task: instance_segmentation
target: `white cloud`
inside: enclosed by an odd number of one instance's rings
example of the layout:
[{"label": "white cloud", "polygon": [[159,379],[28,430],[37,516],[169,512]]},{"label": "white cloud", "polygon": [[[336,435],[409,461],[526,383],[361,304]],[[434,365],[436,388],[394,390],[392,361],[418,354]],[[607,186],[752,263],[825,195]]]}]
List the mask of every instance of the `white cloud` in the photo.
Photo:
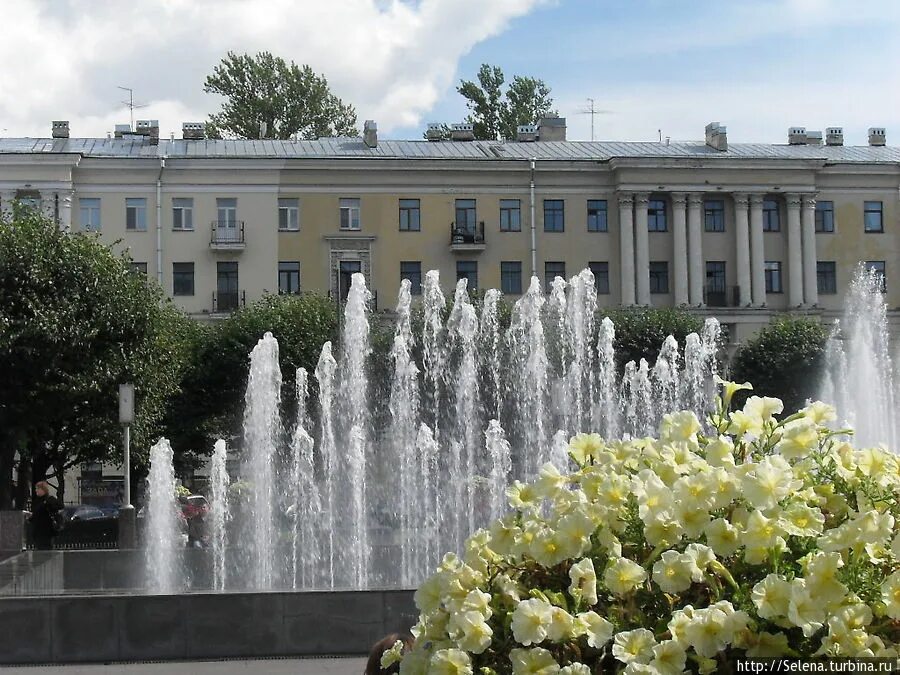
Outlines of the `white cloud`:
[{"label": "white cloud", "polygon": [[503,31],[511,20],[527,13],[546,0],[422,0],[415,2],[372,0],[254,0],[134,0],[127,4],[112,0],[4,0],[0,36],[0,127],[5,135],[47,136],[51,119],[70,119],[73,136],[101,136],[129,118],[127,109],[119,102],[128,96],[116,86],[133,87],[136,102],[147,104],[134,117],[160,119],[162,135],[180,131],[181,121],[202,120],[220,104],[202,91],[204,79],[227,50],[253,53],[264,49],[325,74],[336,94],[355,105],[360,119],[375,118],[383,131],[417,124],[454,80],[458,60],[477,44]]}]

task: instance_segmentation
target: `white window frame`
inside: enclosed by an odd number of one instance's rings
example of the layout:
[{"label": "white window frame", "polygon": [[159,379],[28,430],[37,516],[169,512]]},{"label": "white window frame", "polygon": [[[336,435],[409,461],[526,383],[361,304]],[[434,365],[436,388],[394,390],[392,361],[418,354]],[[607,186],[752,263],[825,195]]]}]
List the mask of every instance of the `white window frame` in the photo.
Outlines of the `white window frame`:
[{"label": "white window frame", "polygon": [[[278,230],[285,232],[296,232],[300,230],[299,211],[299,199],[288,197],[278,197]],[[285,218],[286,226],[282,228],[282,211],[286,212]],[[293,205],[282,205],[282,202],[293,202]]]},{"label": "white window frame", "polygon": [[[173,231],[194,231],[193,210],[193,198],[172,198],[172,210],[173,216],[172,227]],[[176,212],[180,212],[181,226],[179,227],[176,222]],[[188,226],[184,226],[187,220]]]},{"label": "white window frame", "polygon": [[[350,231],[358,231],[361,229],[360,208],[361,203],[359,198],[340,198],[339,204],[340,212],[340,219],[339,226],[341,230]],[[345,210],[346,212],[346,220],[345,217]]]},{"label": "white window frame", "polygon": [[[125,199],[125,209],[126,211],[125,226],[126,231],[133,232],[147,232],[147,199],[144,197],[132,197]],[[129,213],[133,208],[134,212],[134,227],[128,227]],[[129,205],[129,202],[142,202],[142,204],[133,203]]]},{"label": "white window frame", "polygon": [[[102,225],[101,207],[102,205],[101,198],[95,197],[83,197],[79,199],[79,225],[82,231],[89,232],[100,232]],[[85,204],[88,201],[95,203],[96,207]],[[96,215],[96,222],[94,222],[93,215]],[[84,216],[89,213],[88,219]]]}]

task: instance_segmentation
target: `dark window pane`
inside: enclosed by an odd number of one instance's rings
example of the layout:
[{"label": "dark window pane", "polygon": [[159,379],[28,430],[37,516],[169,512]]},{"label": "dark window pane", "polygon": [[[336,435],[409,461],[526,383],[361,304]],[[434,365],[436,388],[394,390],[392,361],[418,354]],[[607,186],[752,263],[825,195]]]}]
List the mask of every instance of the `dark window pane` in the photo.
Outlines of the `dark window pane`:
[{"label": "dark window pane", "polygon": [[410,280],[410,293],[413,295],[421,295],[421,283],[422,277],[420,261],[400,261],[400,274],[401,280],[406,279]]},{"label": "dark window pane", "polygon": [[520,200],[516,199],[500,199],[500,231],[521,231],[521,213]]},{"label": "dark window pane", "polygon": [[782,278],[782,265],[780,261],[764,261],[765,288],[767,293],[783,293]]},{"label": "dark window pane", "polygon": [[587,200],[587,230],[590,232],[608,232],[608,222],[607,217],[608,213],[607,200]]},{"label": "dark window pane", "polygon": [[173,296],[194,296],[194,262],[187,263],[173,263]]},{"label": "dark window pane", "polygon": [[461,260],[457,262],[457,282],[461,279],[466,278],[468,281],[467,287],[470,292],[478,289],[478,282],[477,261]]},{"label": "dark window pane", "polygon": [[836,273],[836,263],[833,261],[817,261],[817,289],[820,294],[834,294],[837,292]]},{"label": "dark window pane", "polygon": [[280,294],[296,294],[300,292],[300,263],[296,261],[280,261],[278,271],[279,291]]},{"label": "dark window pane", "polygon": [[818,232],[830,233],[834,232],[834,213],[832,201],[817,201],[815,208],[815,231]]},{"label": "dark window pane", "polygon": [[669,292],[668,271],[668,262],[664,261],[659,261],[655,262],[650,262],[649,266],[650,284],[650,292],[658,294]]},{"label": "dark window pane", "polygon": [[455,203],[455,223],[457,229],[463,229],[474,233],[476,228],[476,200],[472,199],[457,199]]},{"label": "dark window pane", "polygon": [[772,232],[776,232],[780,231],[780,219],[777,201],[772,199],[764,199],[763,204],[763,231]]},{"label": "dark window pane", "polygon": [[545,262],[545,286],[546,292],[549,292],[551,288],[553,280],[557,277],[566,278],[565,262],[554,261],[552,262]]},{"label": "dark window pane", "polygon": [[501,261],[501,289],[504,294],[522,294],[522,263],[519,261]]},{"label": "dark window pane", "polygon": [[648,205],[648,231],[655,232],[663,232],[667,231],[666,204],[664,200],[658,200],[650,199]]},{"label": "dark window pane", "polygon": [[595,278],[595,286],[597,294],[609,294],[610,290],[609,285],[609,267],[608,262],[589,262],[589,267]]},{"label": "dark window pane", "polygon": [[544,230],[547,232],[564,232],[564,201],[555,199],[544,199]]},{"label": "dark window pane", "polygon": [[881,278],[882,282],[882,293],[886,292],[886,267],[884,261],[866,261],[865,265],[867,269],[875,271]]},{"label": "dark window pane", "polygon": [[402,231],[420,231],[420,199],[399,199],[399,229]]},{"label": "dark window pane", "polygon": [[883,223],[882,202],[878,201],[866,201],[864,204],[864,226],[866,232],[883,232]]},{"label": "dark window pane", "polygon": [[707,305],[714,306],[726,306],[727,302],[725,261],[708,261],[706,264],[706,277],[705,300]]},{"label": "dark window pane", "polygon": [[704,215],[705,231],[710,232],[725,232],[725,213],[724,200],[706,200],[704,203]]}]

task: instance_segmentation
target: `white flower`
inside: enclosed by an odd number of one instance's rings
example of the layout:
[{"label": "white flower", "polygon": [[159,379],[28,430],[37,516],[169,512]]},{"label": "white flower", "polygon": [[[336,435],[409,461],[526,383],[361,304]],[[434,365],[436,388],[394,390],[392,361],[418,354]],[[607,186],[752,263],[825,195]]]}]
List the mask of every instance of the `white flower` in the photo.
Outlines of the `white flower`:
[{"label": "white flower", "polygon": [[382,669],[386,669],[395,663],[398,663],[403,658],[404,643],[400,640],[396,640],[390,649],[383,652],[380,661],[380,665]]},{"label": "white flower", "polygon": [[900,571],[896,571],[886,578],[881,585],[882,600],[886,606],[886,614],[893,619],[900,619]]},{"label": "white flower", "polygon": [[695,414],[690,411],[681,411],[663,415],[663,420],[660,426],[660,439],[666,442],[695,441],[697,432],[701,431],[701,426]]},{"label": "white flower", "polygon": [[513,667],[513,675],[554,675],[560,672],[560,667],[553,658],[550,652],[542,648],[524,649],[517,648],[510,651],[510,657]]},{"label": "white flower", "polygon": [[757,608],[757,612],[760,617],[766,619],[787,615],[792,591],[790,583],[780,575],[770,573],[765,579],[754,586],[752,592],[752,599]]},{"label": "white flower", "polygon": [[661,675],[680,675],[684,670],[686,663],[686,654],[684,649],[678,641],[674,640],[666,640],[655,646],[652,651],[653,657],[649,664],[655,671]]},{"label": "white flower", "polygon": [[660,560],[653,565],[653,579],[663,592],[675,594],[690,588],[692,581],[692,572],[695,566],[690,556],[670,550],[663,553]]},{"label": "white flower", "polygon": [[576,662],[562,668],[558,671],[559,675],[591,675],[591,670],[587,665]]},{"label": "white flower", "polygon": [[611,639],[613,631],[613,627],[610,622],[593,611],[577,614],[577,623],[581,631],[586,635],[589,646],[596,648],[600,648],[604,645]]},{"label": "white flower", "polygon": [[597,590],[597,579],[593,562],[591,558],[585,558],[570,567],[569,574],[571,582],[569,588],[569,593],[573,598],[582,600],[589,606],[595,605],[598,601]]},{"label": "white flower", "polygon": [[552,606],[545,601],[538,599],[529,599],[519,602],[513,613],[511,626],[514,637],[518,643],[527,646],[539,643],[547,638],[547,626],[550,622]]},{"label": "white flower", "polygon": [[463,651],[456,649],[442,649],[435,652],[431,658],[430,662],[429,675],[473,675],[473,670],[470,657]]},{"label": "white flower", "polygon": [[562,608],[553,606],[551,610],[551,616],[550,621],[547,627],[547,637],[554,642],[562,642],[572,637],[574,630],[575,619]]},{"label": "white flower", "polygon": [[455,622],[463,632],[463,636],[457,640],[457,644],[461,649],[474,654],[480,654],[491,644],[493,632],[491,628],[486,622],[484,616],[480,613],[476,611],[467,611],[459,618],[454,617]]},{"label": "white flower", "polygon": [[780,399],[769,397],[750,396],[747,400],[744,406],[743,411],[749,415],[760,418],[763,422],[767,422],[776,414],[780,414],[783,410],[783,404]]},{"label": "white flower", "polygon": [[818,447],[818,430],[816,425],[807,419],[798,419],[786,425],[782,430],[782,435],[775,448],[783,456],[788,459],[802,459]]},{"label": "white flower", "polygon": [[703,610],[695,611],[693,620],[689,622],[685,628],[685,639],[695,650],[701,656],[709,658],[713,657],[726,647],[731,637],[730,622],[725,612],[717,608],[708,608]]},{"label": "white flower", "polygon": [[628,664],[634,661],[645,663],[649,662],[652,648],[657,644],[652,632],[646,629],[641,628],[625,632],[620,632],[615,636],[612,651],[615,658],[624,663]]},{"label": "white flower", "polygon": [[791,584],[791,594],[787,616],[792,624],[802,629],[803,634],[808,637],[814,634],[823,624],[825,617],[825,613],[821,602],[812,597],[803,579],[794,579]]},{"label": "white flower", "polygon": [[731,523],[724,519],[720,518],[711,522],[705,527],[704,532],[707,543],[717,555],[724,558],[729,557],[741,546],[740,533]]},{"label": "white flower", "polygon": [[791,467],[782,456],[773,455],[762,459],[742,480],[743,495],[749,503],[758,509],[767,510],[775,507],[782,500],[802,486],[802,481],[794,479]]},{"label": "white flower", "polygon": [[619,557],[611,562],[604,574],[604,582],[607,588],[612,592],[618,595],[623,595],[630,592],[646,580],[647,574],[643,567],[636,563],[623,557]]}]

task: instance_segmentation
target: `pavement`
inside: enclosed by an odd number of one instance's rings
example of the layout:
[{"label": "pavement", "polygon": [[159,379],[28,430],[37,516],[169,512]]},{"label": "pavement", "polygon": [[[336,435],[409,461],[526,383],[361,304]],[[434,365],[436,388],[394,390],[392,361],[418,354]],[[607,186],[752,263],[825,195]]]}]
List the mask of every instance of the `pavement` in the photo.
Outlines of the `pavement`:
[{"label": "pavement", "polygon": [[170,673],[181,675],[262,675],[363,675],[366,662],[366,658],[333,658],[329,659],[271,659],[247,660],[171,662],[109,664],[48,665],[1,667],[3,674],[39,675],[166,675]]}]

